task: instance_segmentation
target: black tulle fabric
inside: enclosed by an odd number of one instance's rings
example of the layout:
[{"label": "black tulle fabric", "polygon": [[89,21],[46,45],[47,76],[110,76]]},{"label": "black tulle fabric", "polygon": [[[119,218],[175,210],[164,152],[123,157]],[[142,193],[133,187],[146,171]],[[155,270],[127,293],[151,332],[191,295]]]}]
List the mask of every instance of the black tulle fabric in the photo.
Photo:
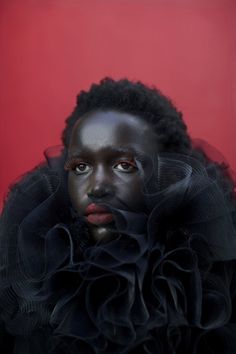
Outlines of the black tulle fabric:
[{"label": "black tulle fabric", "polygon": [[78,217],[69,202],[66,185],[67,174],[63,172],[64,152],[58,157],[53,156],[52,150],[47,152],[48,165],[41,167],[27,176],[5,208],[2,217],[0,288],[1,327],[5,353],[24,354],[108,354],[112,353],[149,354],[209,354],[213,353],[228,354],[236,353],[236,318],[235,305],[236,279],[235,270],[236,248],[235,211],[231,190],[219,186],[216,181],[217,173],[213,163],[205,166],[193,157],[175,154],[162,154],[152,159],[144,185],[144,191],[149,214],[137,214],[129,210],[118,210],[108,206],[114,214],[117,235],[113,239],[93,244],[83,220]]}]

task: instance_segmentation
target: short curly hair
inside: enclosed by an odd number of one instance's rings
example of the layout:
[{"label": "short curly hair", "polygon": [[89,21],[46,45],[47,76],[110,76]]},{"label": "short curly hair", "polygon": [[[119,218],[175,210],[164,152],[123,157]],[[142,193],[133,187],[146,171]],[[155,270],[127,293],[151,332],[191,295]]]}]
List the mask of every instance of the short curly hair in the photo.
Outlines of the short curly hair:
[{"label": "short curly hair", "polygon": [[181,152],[185,152],[189,150],[191,146],[191,141],[187,132],[187,128],[182,118],[182,113],[178,111],[169,98],[165,96],[158,90],[154,87],[148,87],[139,81],[133,82],[127,79],[123,79],[116,81],[111,78],[106,77],[97,84],[93,84],[88,91],[81,91],[77,98],[77,104],[73,112],[66,120],[66,126],[62,134],[62,141],[65,147],[68,147],[71,134],[74,125],[79,118],[88,113],[94,111],[105,111],[112,110],[131,114],[140,117],[154,126],[160,147],[164,151]]}]

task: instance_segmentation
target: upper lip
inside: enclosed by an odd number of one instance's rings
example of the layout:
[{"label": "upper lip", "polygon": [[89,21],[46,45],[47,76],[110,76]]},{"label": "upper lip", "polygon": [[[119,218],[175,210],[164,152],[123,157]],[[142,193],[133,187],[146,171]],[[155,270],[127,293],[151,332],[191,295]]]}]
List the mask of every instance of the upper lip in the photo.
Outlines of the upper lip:
[{"label": "upper lip", "polygon": [[93,214],[104,213],[110,213],[108,209],[99,205],[97,205],[93,203],[92,203],[88,205],[85,211],[85,215]]}]

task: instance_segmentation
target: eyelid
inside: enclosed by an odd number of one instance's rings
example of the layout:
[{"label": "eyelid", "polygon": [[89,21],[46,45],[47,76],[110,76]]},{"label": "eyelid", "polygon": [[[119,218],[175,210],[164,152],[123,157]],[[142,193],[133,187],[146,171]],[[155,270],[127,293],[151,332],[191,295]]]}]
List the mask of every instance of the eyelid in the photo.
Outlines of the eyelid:
[{"label": "eyelid", "polygon": [[[136,162],[133,160],[122,159],[118,161],[113,165],[113,167],[114,169],[120,172],[125,173],[131,173],[137,170],[138,170],[138,168]],[[131,170],[127,169],[128,170],[124,169],[123,170],[116,167],[120,164],[123,164],[121,163],[126,163],[130,165],[131,168],[132,166]]]},{"label": "eyelid", "polygon": [[72,157],[74,156],[71,157],[65,162],[64,167],[65,170],[71,170],[77,166],[78,164],[82,164],[83,163],[90,166],[90,164],[82,159],[81,159],[77,157]]},{"label": "eyelid", "polygon": [[[83,161],[82,161],[75,163],[75,162],[71,164],[67,165],[64,166],[65,170],[72,171],[75,175],[79,176],[80,175],[85,175],[87,174],[93,169],[90,164],[87,163]],[[81,171],[76,169],[78,168],[77,167],[80,165],[85,165],[86,169]]]},{"label": "eyelid", "polygon": [[120,163],[128,163],[134,166],[137,166],[135,160],[132,158],[119,158],[115,163],[114,165],[116,165]]},{"label": "eyelid", "polygon": [[84,162],[79,163],[82,164],[86,165],[86,168],[88,168],[88,170],[81,171],[77,171],[76,168],[78,165],[78,164],[75,166],[73,170],[76,175],[80,175],[87,174],[90,170],[91,172],[92,167],[88,164]]}]

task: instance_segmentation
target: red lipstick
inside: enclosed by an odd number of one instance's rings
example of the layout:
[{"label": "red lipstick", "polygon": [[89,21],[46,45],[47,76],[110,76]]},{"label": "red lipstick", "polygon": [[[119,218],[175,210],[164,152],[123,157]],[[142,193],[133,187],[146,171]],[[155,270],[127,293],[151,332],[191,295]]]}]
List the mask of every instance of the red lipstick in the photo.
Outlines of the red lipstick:
[{"label": "red lipstick", "polygon": [[113,215],[104,207],[92,203],[90,204],[89,204],[85,211],[85,217],[88,222],[95,225],[98,225],[110,223],[113,219]]}]

